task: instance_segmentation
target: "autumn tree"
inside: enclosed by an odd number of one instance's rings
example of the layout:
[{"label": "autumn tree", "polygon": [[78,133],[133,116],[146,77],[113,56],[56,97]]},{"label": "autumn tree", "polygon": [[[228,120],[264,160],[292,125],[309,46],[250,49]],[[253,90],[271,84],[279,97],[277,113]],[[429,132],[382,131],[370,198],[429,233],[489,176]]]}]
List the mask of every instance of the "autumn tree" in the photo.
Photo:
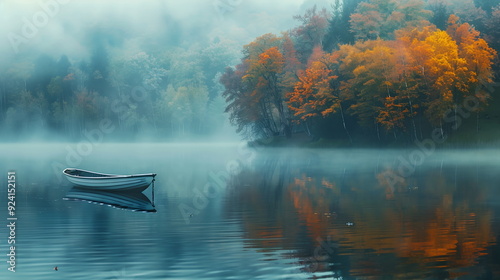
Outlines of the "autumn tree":
[{"label": "autumn tree", "polygon": [[453,108],[454,102],[454,95],[460,91],[466,91],[467,86],[466,81],[461,77],[465,77],[466,65],[465,60],[459,57],[457,44],[445,31],[437,30],[424,40],[423,42],[429,52],[424,62],[422,69],[426,69],[420,73],[430,86],[427,96],[426,113],[428,118],[433,125],[438,125],[442,127],[442,123],[445,112]]},{"label": "autumn tree", "polygon": [[337,54],[329,53],[325,53],[318,48],[316,48],[311,57],[306,70],[300,74],[299,79],[295,86],[294,91],[287,95],[289,108],[294,114],[296,123],[303,123],[310,137],[312,134],[309,123],[337,114],[339,114],[342,120],[342,124],[345,131],[351,142],[352,140],[346,124],[342,102],[342,98],[337,75],[339,63]]},{"label": "autumn tree", "polygon": [[[284,57],[277,47],[272,47],[263,52],[258,56],[258,60],[253,60],[249,61],[249,68],[245,76],[242,77],[243,81],[251,86],[253,90],[252,93],[258,103],[261,103],[267,116],[266,116],[273,125],[274,129],[271,130],[273,135],[279,135],[282,130],[286,136],[290,136],[290,126],[284,102],[280,79],[284,66]],[[277,115],[275,111],[277,109]]]},{"label": "autumn tree", "polygon": [[224,96],[228,104],[226,112],[230,113],[230,119],[238,128],[238,132],[245,131],[248,127],[254,135],[268,136],[267,137],[280,135],[291,136],[291,117],[285,102],[285,96],[294,83],[295,76],[301,65],[297,58],[294,44],[286,34],[281,38],[271,34],[266,34],[245,46],[243,52],[245,56],[240,64],[234,69],[228,68],[221,78],[221,82],[225,87]]},{"label": "autumn tree", "polygon": [[338,89],[334,89],[332,80],[337,78],[332,72],[330,64],[333,60],[329,54],[324,54],[320,59],[312,61],[307,69],[300,75],[293,92],[291,92],[287,95],[289,107],[296,118],[297,123],[304,122],[307,126],[307,121],[312,118],[322,117],[337,111],[338,105],[338,98],[333,93]]},{"label": "autumn tree", "polygon": [[295,46],[291,38],[288,33],[283,33],[283,55],[284,61],[283,72],[281,76],[280,84],[283,92],[285,96],[289,93],[294,91],[295,84],[296,84],[299,78],[300,73],[302,73],[304,65],[298,60],[297,53]]},{"label": "autumn tree", "polygon": [[[476,5],[475,0],[441,0],[446,2],[449,8],[451,14],[454,14],[461,18],[463,21],[468,23],[472,25],[479,31],[483,33],[489,31],[485,26],[485,21],[490,17],[491,13],[487,13],[481,6]],[[446,27],[443,27],[442,30],[446,30]]]},{"label": "autumn tree", "polygon": [[273,47],[277,47],[281,46],[281,38],[271,33],[267,33],[255,39],[255,40],[244,46],[242,51],[243,55],[242,60],[252,59],[258,59],[258,56],[265,51]]},{"label": "autumn tree", "polygon": [[458,17],[451,15],[447,31],[437,30],[430,28],[425,28],[420,31],[400,32],[398,40],[405,44],[411,58],[410,69],[414,72],[413,77],[420,81],[418,91],[426,93],[424,105],[427,118],[433,125],[442,127],[443,119],[449,110],[454,110],[455,104],[460,103],[469,96],[475,96],[483,106],[486,105],[487,95],[484,88],[492,82],[491,63],[496,54],[492,49],[488,47],[485,41],[479,38],[479,33],[467,24],[458,24]]},{"label": "autumn tree", "polygon": [[[306,130],[312,135],[310,128],[322,122],[340,118],[348,135],[344,111],[351,120],[357,120],[360,131],[374,131],[381,141],[385,134],[397,140],[402,136],[409,141],[422,137],[422,126],[430,126],[445,128],[443,122],[450,112],[456,112],[456,104],[472,97],[479,101],[480,108],[486,107],[489,96],[486,90],[493,81],[492,61],[496,57],[496,53],[470,24],[460,22],[453,14],[445,24],[446,31],[439,29],[427,21],[432,13],[423,9],[424,2],[416,0],[410,0],[399,2],[391,0],[374,0],[359,3],[355,13],[350,18],[351,30],[358,40],[355,44],[342,44],[331,52],[324,52],[325,47],[318,44],[309,44],[306,60],[304,35],[315,17],[314,8],[303,18],[303,25],[290,34],[286,33],[280,38],[270,34],[263,35],[244,47],[242,63],[233,69],[228,69],[221,79],[225,87],[225,96],[228,103],[227,109],[240,131],[246,127],[252,127],[255,134],[268,136],[283,135],[288,121],[292,116],[295,123],[304,125]],[[440,6],[442,13],[438,16],[444,17],[448,10]],[[311,32],[306,38],[320,38],[310,35],[318,33]],[[434,19],[442,27],[442,18]],[[329,126],[325,123],[323,130]]]},{"label": "autumn tree", "polygon": [[306,63],[314,47],[319,46],[323,47],[323,40],[328,28],[328,20],[329,16],[326,9],[317,10],[316,5],[313,8],[306,11],[304,15],[298,15],[293,18],[300,22],[299,26],[292,30],[292,36],[295,37],[298,56],[298,58],[302,63]]},{"label": "autumn tree", "polygon": [[351,27],[351,32],[355,33],[355,38],[363,40],[372,39],[394,39],[394,31],[409,26],[426,26],[431,15],[430,11],[424,10],[424,2],[419,0],[407,0],[403,1],[389,0],[371,0],[366,2],[361,2],[358,6],[355,13],[352,14],[350,19]]},{"label": "autumn tree", "polygon": [[298,58],[297,50],[296,49],[295,44],[289,34],[290,33],[284,33],[283,36],[283,55],[285,63],[284,67],[284,71],[291,74],[296,76],[297,75],[297,71],[301,69],[302,65]]},{"label": "autumn tree", "polygon": [[343,63],[340,67],[340,71],[343,78],[341,90],[352,100],[352,104],[349,109],[349,112],[358,118],[360,125],[371,127],[374,125],[378,126],[375,119],[383,107],[385,98],[394,96],[394,82],[395,78],[394,65],[394,51],[383,41],[378,40],[374,41],[360,42],[353,46],[343,45],[338,52],[340,58]]},{"label": "autumn tree", "polygon": [[489,87],[493,82],[493,74],[492,67],[493,61],[496,57],[497,53],[494,49],[492,49],[484,39],[480,38],[480,33],[473,28],[469,23],[458,24],[459,18],[451,14],[449,21],[447,32],[458,44],[458,48],[459,56],[465,60],[466,70],[465,69],[466,89],[463,95],[456,98],[457,103],[467,97],[472,96],[484,107],[490,97],[488,91]]}]

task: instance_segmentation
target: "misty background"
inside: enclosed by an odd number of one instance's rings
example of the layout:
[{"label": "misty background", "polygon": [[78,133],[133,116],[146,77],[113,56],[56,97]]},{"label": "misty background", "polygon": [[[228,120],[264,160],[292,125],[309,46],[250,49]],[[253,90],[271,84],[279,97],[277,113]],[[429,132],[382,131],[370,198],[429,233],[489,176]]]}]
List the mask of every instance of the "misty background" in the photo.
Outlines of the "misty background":
[{"label": "misty background", "polygon": [[226,67],[237,64],[243,46],[264,33],[278,33],[291,29],[297,22],[292,18],[315,5],[329,7],[328,1],[260,1],[223,1],[217,0],[189,1],[10,1],[0,1],[0,82],[0,123],[2,140],[67,139],[80,139],[85,130],[97,129],[102,119],[110,120],[114,128],[113,137],[123,140],[180,138],[194,136],[209,138],[215,135],[236,136],[224,113],[225,104],[220,95],[224,88],[217,82]]}]

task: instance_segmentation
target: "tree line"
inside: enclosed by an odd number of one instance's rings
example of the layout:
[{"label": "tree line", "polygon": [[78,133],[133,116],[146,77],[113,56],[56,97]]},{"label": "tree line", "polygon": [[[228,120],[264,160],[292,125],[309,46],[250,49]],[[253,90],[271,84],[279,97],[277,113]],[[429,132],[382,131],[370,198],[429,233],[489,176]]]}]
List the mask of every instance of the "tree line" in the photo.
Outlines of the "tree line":
[{"label": "tree line", "polygon": [[238,131],[251,138],[304,135],[314,138],[324,137],[352,142],[360,141],[405,142],[424,138],[430,129],[439,128],[441,133],[452,128],[459,113],[456,104],[468,103],[471,113],[477,114],[486,108],[491,98],[494,73],[493,64],[497,55],[495,48],[499,47],[496,34],[500,27],[500,6],[496,7],[489,1],[460,1],[465,3],[427,2],[416,0],[371,0],[367,1],[335,1],[331,12],[314,8],[296,18],[300,25],[279,35],[265,34],[243,47],[243,57],[238,65],[226,69],[220,80],[225,89],[223,93],[227,103],[226,110]]},{"label": "tree line", "polygon": [[233,64],[237,56],[237,49],[232,42],[217,38],[205,44],[191,45],[186,48],[171,46],[166,47],[146,46],[145,50],[129,52],[110,42],[111,35],[97,32],[87,45],[90,54],[87,59],[79,59],[61,55],[57,60],[52,55],[31,53],[18,59],[14,63],[3,68],[0,78],[0,129],[4,140],[12,140],[35,136],[55,135],[59,139],[80,139],[85,130],[95,128],[103,118],[112,120],[117,128],[113,136],[117,139],[130,140],[143,138],[168,139],[193,136],[201,137],[215,135],[227,120],[224,114],[224,101],[220,96],[222,88],[217,79],[226,66]]}]

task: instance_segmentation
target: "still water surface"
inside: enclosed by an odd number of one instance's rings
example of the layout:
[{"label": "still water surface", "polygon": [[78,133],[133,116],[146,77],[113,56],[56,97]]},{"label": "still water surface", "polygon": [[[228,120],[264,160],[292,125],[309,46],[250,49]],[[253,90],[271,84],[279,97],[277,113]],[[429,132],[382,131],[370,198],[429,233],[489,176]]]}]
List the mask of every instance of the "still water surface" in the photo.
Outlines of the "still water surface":
[{"label": "still water surface", "polygon": [[[0,235],[1,252],[0,279],[299,279],[500,279],[500,150],[444,151],[431,153],[417,166],[401,164],[411,151],[395,150],[368,150],[244,149],[236,144],[103,144],[75,155],[67,151],[78,151],[75,144],[4,144],[0,146],[2,179],[0,217],[7,225],[7,172],[12,169],[17,174],[16,215],[16,273],[9,272],[6,260],[8,233],[4,225]],[[72,187],[60,173],[60,165],[111,173],[158,173],[155,184],[154,202],[150,187],[144,193],[155,206],[157,213],[136,212],[103,205],[64,199]]]}]

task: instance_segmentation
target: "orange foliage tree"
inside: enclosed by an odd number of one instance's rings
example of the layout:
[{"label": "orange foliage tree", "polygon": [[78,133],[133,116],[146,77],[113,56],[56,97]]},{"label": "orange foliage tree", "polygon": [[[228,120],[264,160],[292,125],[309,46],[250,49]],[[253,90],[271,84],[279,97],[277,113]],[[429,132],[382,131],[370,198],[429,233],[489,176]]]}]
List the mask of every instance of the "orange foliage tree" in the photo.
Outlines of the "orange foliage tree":
[{"label": "orange foliage tree", "polygon": [[[282,127],[287,131],[289,130],[289,126],[285,112],[285,108],[283,103],[282,92],[280,86],[280,75],[283,71],[284,63],[284,57],[278,49],[277,47],[272,47],[259,54],[258,59],[250,61],[249,68],[244,76],[242,77],[243,81],[251,85],[252,90],[252,94],[258,103],[260,103],[267,115],[266,116],[273,125],[271,131],[272,135],[278,135]],[[278,114],[276,115],[274,110],[277,110]]]},{"label": "orange foliage tree", "polygon": [[413,90],[404,76],[404,71],[400,69],[404,66],[405,59],[400,57],[400,54],[392,41],[377,40],[373,41],[359,42],[353,46],[342,46],[338,52],[343,62],[340,68],[343,79],[341,89],[353,101],[348,111],[357,117],[362,126],[369,126],[375,123],[377,130],[379,124],[387,130],[394,133],[398,129],[406,130],[407,123],[414,115],[410,92]]},{"label": "orange foliage tree", "polygon": [[481,106],[477,109],[483,108],[487,103],[488,95],[485,89],[493,82],[491,65],[496,53],[483,39],[479,38],[479,33],[466,23],[461,25],[457,24],[458,18],[451,14],[447,31],[437,30],[430,28],[426,28],[420,31],[414,31],[406,33],[400,33],[398,39],[407,49],[413,61],[411,68],[414,72],[413,77],[420,79],[419,92],[426,92],[426,99],[423,103],[426,115],[431,124],[442,126],[443,117],[451,110],[455,110],[455,104],[462,103],[465,97],[476,97]]},{"label": "orange foliage tree", "polygon": [[285,94],[292,90],[297,80],[297,73],[302,67],[298,59],[294,45],[288,34],[278,37],[272,34],[266,34],[245,46],[243,52],[245,56],[235,70],[229,67],[221,78],[221,82],[225,87],[224,96],[228,105],[225,111],[230,113],[230,118],[233,124],[237,125],[239,133],[245,129],[250,127],[250,134],[268,137],[282,135],[290,137],[292,131],[291,116],[285,101]]},{"label": "orange foliage tree", "polygon": [[477,31],[468,23],[458,24],[459,18],[452,14],[449,19],[449,27],[448,25],[447,33],[457,42],[460,56],[464,58],[466,62],[468,83],[468,90],[467,95],[476,97],[481,103],[486,104],[489,97],[487,90],[488,86],[493,83],[493,74],[492,67],[493,61],[497,54],[495,50],[491,48],[485,40],[479,37],[480,33]]},{"label": "orange foliage tree", "polygon": [[[284,135],[290,136],[292,132],[292,122],[305,125],[310,134],[308,123],[323,122],[324,118],[339,114],[346,131],[345,111],[362,127],[376,130],[378,138],[381,139],[381,128],[398,140],[398,135],[408,136],[413,140],[418,139],[416,123],[444,128],[444,122],[449,122],[451,112],[457,114],[457,105],[474,98],[476,112],[484,109],[490,97],[487,90],[493,82],[492,64],[497,54],[469,23],[459,23],[459,18],[453,14],[449,17],[447,30],[438,29],[427,21],[430,15],[424,8],[421,0],[370,0],[359,4],[356,12],[351,17],[351,29],[359,40],[354,44],[341,45],[331,53],[325,53],[321,46],[326,24],[326,16],[324,11],[309,10],[304,16],[295,18],[303,22],[301,26],[279,37],[271,34],[263,35],[244,47],[242,63],[235,69],[226,71],[221,80],[227,88],[224,94],[228,103],[227,111],[231,113],[231,119],[243,128],[249,126],[266,136]],[[230,83],[233,78],[239,81]]]},{"label": "orange foliage tree", "polygon": [[329,54],[324,54],[320,59],[312,61],[307,69],[299,76],[299,80],[296,84],[294,90],[287,95],[289,107],[297,118],[296,122],[306,121],[311,118],[324,116],[336,112],[339,105],[338,88],[335,88],[333,81],[337,78],[333,73],[332,66],[337,63],[335,55]]},{"label": "orange foliage tree", "polygon": [[320,54],[315,51],[311,56],[306,71],[300,76],[293,92],[288,95],[288,103],[295,116],[301,121],[338,112],[341,95],[350,105],[348,111],[357,118],[361,126],[381,126],[397,138],[397,131],[407,132],[412,131],[412,138],[418,138],[416,126],[414,118],[423,113],[432,125],[443,127],[443,119],[448,113],[456,109],[455,104],[460,103],[467,97],[476,97],[482,109],[487,103],[488,95],[486,89],[493,81],[492,62],[497,53],[479,36],[477,31],[468,24],[457,24],[458,17],[451,15],[447,31],[439,30],[432,26],[421,28],[404,28],[397,31],[395,40],[377,40],[359,41],[353,45],[341,45],[339,50],[329,54]]}]

